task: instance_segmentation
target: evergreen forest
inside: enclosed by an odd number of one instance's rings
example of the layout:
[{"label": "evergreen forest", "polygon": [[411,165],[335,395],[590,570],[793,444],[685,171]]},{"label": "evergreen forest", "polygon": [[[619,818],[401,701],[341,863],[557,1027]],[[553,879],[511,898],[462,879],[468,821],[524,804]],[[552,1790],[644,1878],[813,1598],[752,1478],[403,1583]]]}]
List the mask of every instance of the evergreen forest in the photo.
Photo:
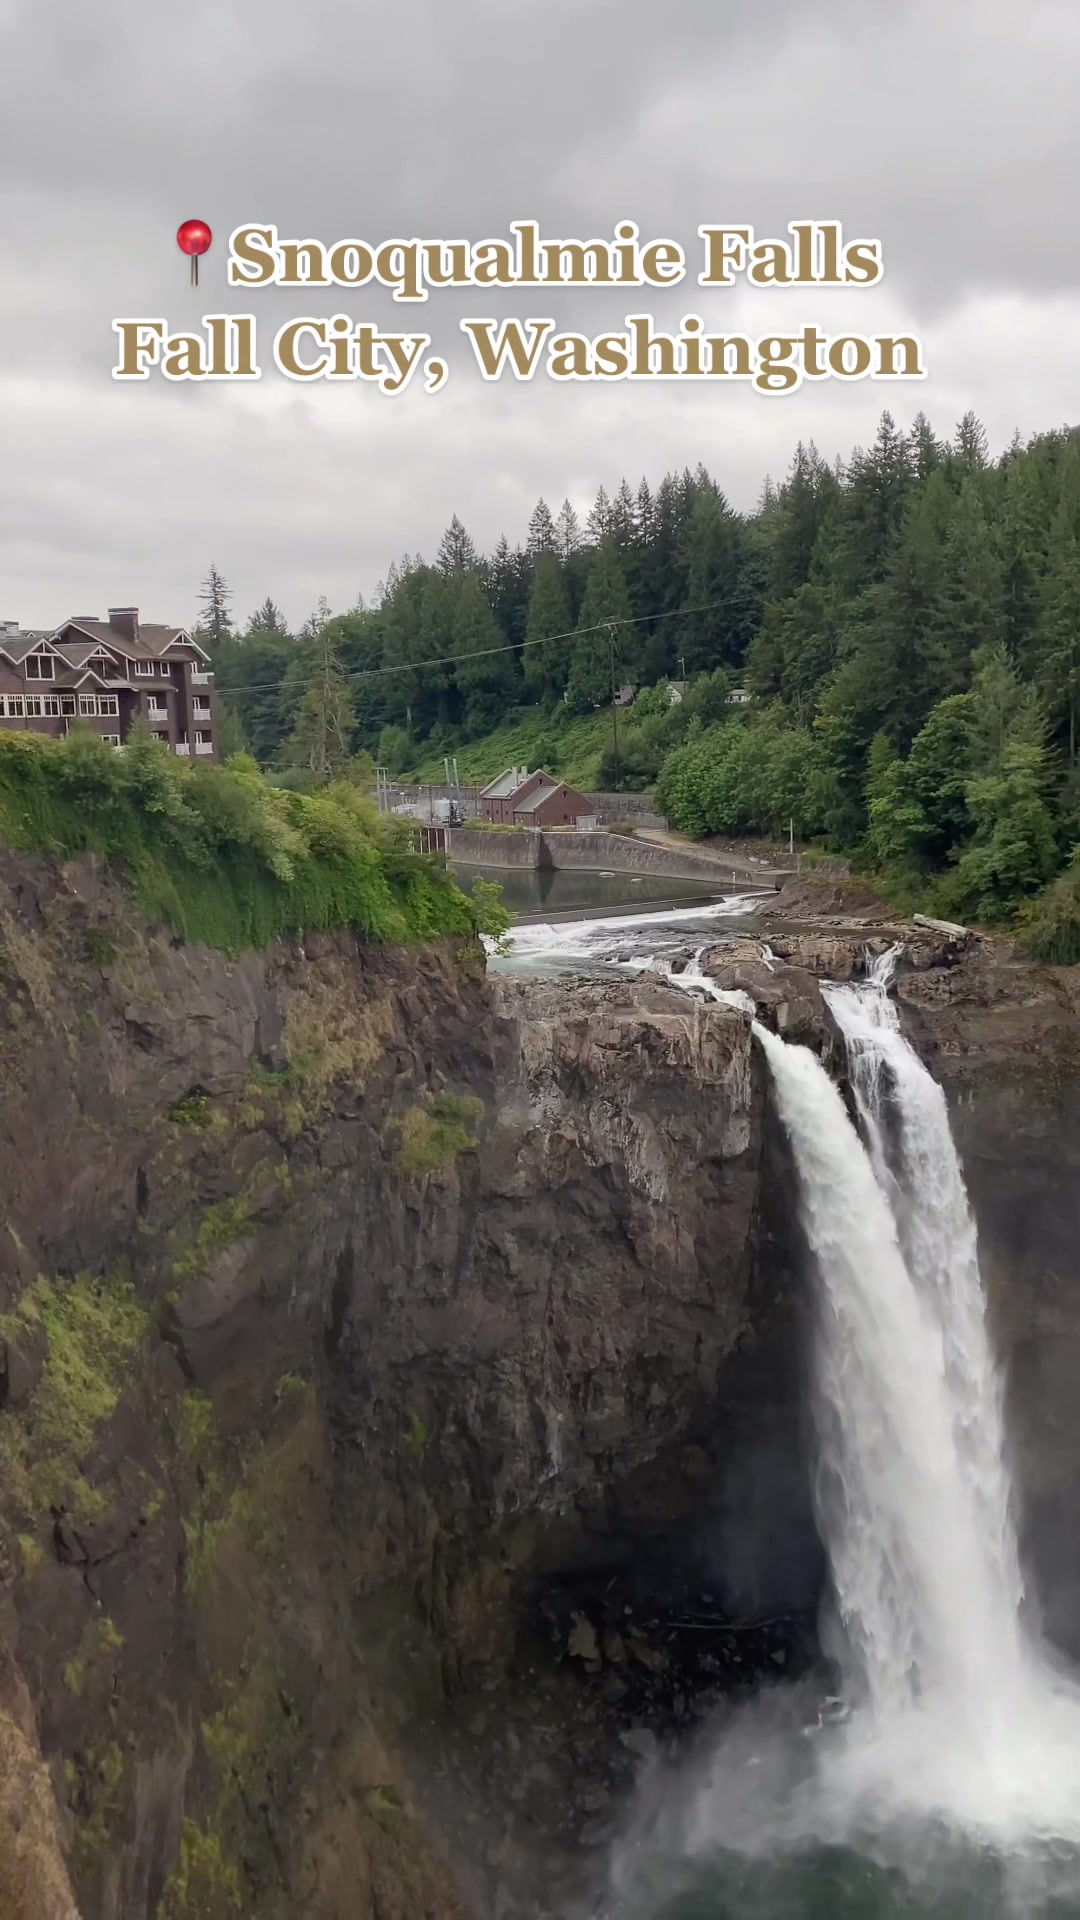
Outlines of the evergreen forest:
[{"label": "evergreen forest", "polygon": [[[783,482],[766,481],[754,512],[738,513],[705,467],[598,493],[587,518],[538,500],[522,542],[481,553],[455,514],[433,559],[404,555],[367,604],[335,614],[324,601],[296,635],[269,597],[243,625],[233,620],[228,584],[213,567],[203,589],[200,636],[211,652],[224,708],[225,745],[248,751],[286,785],[335,780],[349,761],[432,778],[449,751],[496,771],[499,745],[516,723],[535,760],[601,790],[650,790],[672,823],[696,836],[795,836],[801,843],[845,856],[899,899],[994,926],[1019,922],[1032,950],[1062,962],[1080,958],[1080,430],[1045,431],[993,458],[981,423],[970,414],[945,438],[921,414],[906,433],[884,412],[872,445],[831,466],[812,445],[799,444]],[[614,738],[609,719],[613,689],[637,690]],[[587,766],[563,751],[571,740],[591,750]]]}]

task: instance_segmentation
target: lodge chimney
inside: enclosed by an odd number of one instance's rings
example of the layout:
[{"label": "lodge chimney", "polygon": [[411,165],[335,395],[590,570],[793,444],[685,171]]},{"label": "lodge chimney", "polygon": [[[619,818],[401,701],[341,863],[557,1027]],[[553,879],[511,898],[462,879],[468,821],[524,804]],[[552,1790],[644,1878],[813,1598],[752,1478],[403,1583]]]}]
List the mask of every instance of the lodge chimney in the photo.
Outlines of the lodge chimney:
[{"label": "lodge chimney", "polygon": [[133,645],[139,642],[139,616],[138,609],[134,607],[108,609],[108,624],[121,639]]}]

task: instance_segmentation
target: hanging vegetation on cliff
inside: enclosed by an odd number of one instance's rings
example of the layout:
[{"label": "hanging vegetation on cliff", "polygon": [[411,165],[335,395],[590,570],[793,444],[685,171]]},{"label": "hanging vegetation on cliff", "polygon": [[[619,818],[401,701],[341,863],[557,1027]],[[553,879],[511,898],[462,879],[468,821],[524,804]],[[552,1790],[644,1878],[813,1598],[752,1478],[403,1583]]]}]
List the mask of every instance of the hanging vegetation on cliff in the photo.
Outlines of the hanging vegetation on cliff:
[{"label": "hanging vegetation on cliff", "polygon": [[0,737],[0,837],[13,847],[67,857],[89,850],[120,863],[145,913],[188,939],[232,952],[263,945],[276,936],[329,927],[353,927],[374,941],[399,942],[502,931],[507,918],[492,900],[472,901],[456,887],[441,858],[409,851],[402,822],[381,817],[365,797],[345,782],[309,794],[272,787],[252,760],[240,757],[221,768],[182,764],[150,737],[136,734],[122,754],[88,734],[75,733],[61,743],[8,733]]}]

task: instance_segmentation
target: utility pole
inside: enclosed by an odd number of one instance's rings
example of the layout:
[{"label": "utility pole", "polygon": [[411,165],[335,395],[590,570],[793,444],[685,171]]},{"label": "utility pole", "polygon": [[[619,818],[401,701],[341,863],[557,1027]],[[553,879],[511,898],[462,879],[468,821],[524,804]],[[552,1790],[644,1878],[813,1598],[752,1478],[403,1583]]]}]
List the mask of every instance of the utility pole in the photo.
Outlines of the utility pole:
[{"label": "utility pole", "polygon": [[794,851],[793,818],[789,816],[789,852],[793,857]]}]

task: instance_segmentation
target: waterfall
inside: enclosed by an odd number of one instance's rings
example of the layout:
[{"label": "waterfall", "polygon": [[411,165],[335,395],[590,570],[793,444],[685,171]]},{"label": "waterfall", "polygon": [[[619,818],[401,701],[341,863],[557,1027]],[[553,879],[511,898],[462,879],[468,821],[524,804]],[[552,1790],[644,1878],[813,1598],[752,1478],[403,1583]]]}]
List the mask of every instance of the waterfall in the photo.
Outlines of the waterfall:
[{"label": "waterfall", "polygon": [[995,1841],[1036,1833],[1080,1836],[1080,1706],[1074,1687],[1060,1679],[1025,1635],[1021,1617],[1023,1593],[1011,1507],[1000,1388],[988,1332],[975,1229],[942,1091],[903,1036],[887,989],[896,951],[878,961],[865,984],[823,988],[846,1045],[862,1136],[817,1057],[756,1025],[795,1159],[803,1223],[819,1274],[817,1355],[818,1503],[840,1627],[841,1669],[852,1714],[844,1740],[829,1753],[831,1803],[934,1816]]},{"label": "waterfall", "polygon": [[1015,1630],[1015,1601],[983,1530],[960,1447],[941,1314],[928,1310],[907,1266],[891,1202],[835,1088],[814,1056],[761,1030],[800,1176],[805,1229],[818,1264],[822,1290],[817,1366],[820,1507],[836,1598],[848,1645],[847,1682],[876,1717],[892,1717],[928,1698],[948,1702],[953,1713],[980,1715],[995,1691],[1003,1650]]},{"label": "waterfall", "polygon": [[944,1093],[900,1031],[896,1007],[886,991],[899,949],[893,948],[874,965],[866,988],[826,985],[824,995],[844,1038],[858,1108],[874,1153],[877,1175],[889,1194],[911,1283],[942,1344],[945,1384],[959,1474],[970,1500],[986,1558],[989,1585],[1006,1620],[1016,1623],[1023,1596],[1006,1466],[1001,1384],[988,1335],[975,1227],[952,1134]]},{"label": "waterfall", "polygon": [[816,1502],[830,1566],[841,1699],[823,1702],[819,1689],[769,1687],[723,1718],[702,1752],[645,1788],[610,1862],[610,1920],[672,1920],[679,1914],[784,1916],[825,1912],[837,1860],[847,1863],[836,1912],[880,1916],[985,1914],[988,1920],[1057,1920],[1080,1913],[1080,1690],[1039,1644],[1025,1621],[999,1382],[987,1326],[976,1233],[943,1093],[904,1037],[888,990],[896,949],[872,963],[865,983],[822,987],[847,1051],[856,1119],[817,1056],[754,1023],[794,1158],[799,1212],[817,1271],[815,1360]]}]

